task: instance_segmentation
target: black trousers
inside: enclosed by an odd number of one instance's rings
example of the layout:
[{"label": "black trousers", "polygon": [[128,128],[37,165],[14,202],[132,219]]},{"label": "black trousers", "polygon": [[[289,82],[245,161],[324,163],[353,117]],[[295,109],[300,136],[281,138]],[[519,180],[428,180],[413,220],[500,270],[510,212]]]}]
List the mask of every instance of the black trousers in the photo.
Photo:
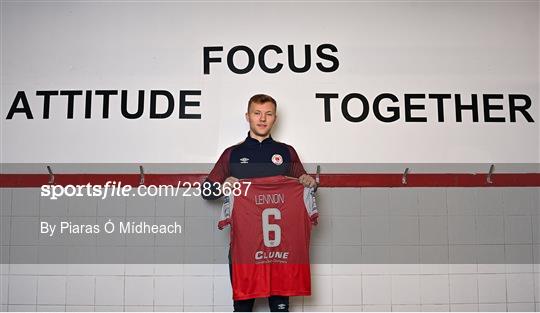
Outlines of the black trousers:
[{"label": "black trousers", "polygon": [[[289,302],[289,297],[285,296],[270,296],[268,299],[269,306],[271,312],[288,312]],[[255,300],[256,299],[247,299],[245,300],[238,300],[234,301],[234,312],[252,312]]]},{"label": "black trousers", "polygon": [[[268,300],[269,307],[271,312],[289,312],[289,296],[281,296],[275,295],[269,297]],[[255,300],[256,299],[248,299],[244,300],[234,300],[234,312],[252,312]],[[228,260],[229,258],[229,268],[231,284],[232,284],[232,271],[231,252],[229,248]]]}]

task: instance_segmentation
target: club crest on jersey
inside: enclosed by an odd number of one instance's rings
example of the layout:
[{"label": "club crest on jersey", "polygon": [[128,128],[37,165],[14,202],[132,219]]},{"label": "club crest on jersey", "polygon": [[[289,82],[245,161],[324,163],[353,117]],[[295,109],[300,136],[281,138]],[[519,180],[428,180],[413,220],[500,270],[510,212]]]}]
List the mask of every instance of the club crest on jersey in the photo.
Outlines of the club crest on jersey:
[{"label": "club crest on jersey", "polygon": [[245,157],[244,157],[240,159],[240,164],[247,164],[249,160],[249,158]]},{"label": "club crest on jersey", "polygon": [[279,166],[280,165],[283,163],[283,159],[281,155],[279,154],[274,154],[271,159],[274,164]]}]

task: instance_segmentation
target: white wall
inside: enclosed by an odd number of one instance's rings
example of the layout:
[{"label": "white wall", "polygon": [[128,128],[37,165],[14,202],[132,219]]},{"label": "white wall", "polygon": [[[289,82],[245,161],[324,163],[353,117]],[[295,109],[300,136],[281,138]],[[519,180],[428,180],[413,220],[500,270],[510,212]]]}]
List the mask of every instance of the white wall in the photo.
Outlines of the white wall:
[{"label": "white wall", "polygon": [[[113,162],[213,163],[223,149],[243,139],[248,129],[243,117],[247,101],[252,94],[263,92],[273,95],[279,102],[279,122],[273,137],[295,145],[304,162],[423,162],[444,163],[539,162],[538,62],[539,10],[538,1],[510,2],[361,2],[324,3],[242,2],[226,3],[162,2],[158,4],[141,2],[2,2],[2,126],[2,163]],[[200,101],[200,107],[187,110],[202,115],[202,120],[183,120],[176,118],[178,106],[173,117],[162,120],[150,120],[147,114],[137,120],[127,120],[120,115],[118,97],[112,100],[110,119],[84,118],[84,95],[75,99],[75,119],[66,119],[66,96],[52,97],[50,119],[42,119],[43,97],[36,96],[36,90],[129,90],[130,108],[135,108],[137,90],[169,90],[178,102],[178,91],[188,89],[201,90],[202,95],[191,99]],[[271,67],[280,60],[285,68],[277,74],[267,74],[256,65],[253,71],[244,75],[233,74],[226,66],[226,51],[237,45],[246,45],[256,52],[265,45],[274,44],[285,50],[288,44],[301,51],[305,44],[316,46],[329,42],[338,48],[339,70],[324,74],[313,67],[301,75],[288,69],[285,55],[269,54],[268,62]],[[446,105],[446,123],[437,122],[434,100],[415,100],[427,107],[412,115],[428,117],[427,123],[404,123],[403,98],[404,93],[440,93],[461,94],[465,105],[470,102],[470,94],[503,94],[504,100],[492,100],[503,107],[492,115],[507,118],[505,123],[486,123],[480,106],[480,122],[473,124],[470,113],[464,113],[464,123],[455,123],[451,102]],[[361,93],[371,100],[380,93],[388,92],[398,96],[402,119],[388,124],[376,120],[371,113],[363,123],[350,123],[340,116],[339,103],[332,103],[332,122],[325,122],[323,101],[314,97],[317,92],[340,93],[341,100],[347,93]],[[528,123],[518,114],[517,123],[508,122],[508,94],[527,94],[533,102],[529,111],[535,122]],[[5,119],[18,91],[25,91],[35,118],[31,121],[19,113],[9,120]],[[210,75],[203,75],[202,51],[204,46],[224,46],[223,63],[212,64]],[[100,96],[93,96],[93,115],[101,112]],[[358,100],[351,103],[351,114],[359,114]],[[237,64],[247,61],[239,54]],[[304,62],[300,55],[298,65]]]}]

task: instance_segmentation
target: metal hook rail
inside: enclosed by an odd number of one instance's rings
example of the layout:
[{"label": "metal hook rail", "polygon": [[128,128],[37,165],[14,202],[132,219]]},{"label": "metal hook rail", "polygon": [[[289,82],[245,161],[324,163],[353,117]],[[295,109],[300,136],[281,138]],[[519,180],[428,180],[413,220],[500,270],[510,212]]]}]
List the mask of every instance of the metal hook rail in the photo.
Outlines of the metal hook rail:
[{"label": "metal hook rail", "polygon": [[[333,173],[321,174],[319,164],[317,168],[317,173],[311,175],[315,178],[318,187],[334,188],[345,187],[402,187],[406,188],[415,187],[540,187],[540,173],[494,173],[494,166],[492,163],[488,173],[410,173],[410,168],[406,168],[403,173]],[[47,184],[64,185],[103,185],[110,181],[122,182],[123,185],[130,185],[135,187],[141,185],[168,185],[177,186],[181,183],[191,183],[202,182],[207,177],[207,173],[191,174],[176,173],[170,174],[146,174],[141,164],[138,174],[88,174],[84,173],[78,174],[69,174],[53,173],[51,167],[47,166],[47,174],[0,174],[0,188],[27,188],[40,187]]]}]

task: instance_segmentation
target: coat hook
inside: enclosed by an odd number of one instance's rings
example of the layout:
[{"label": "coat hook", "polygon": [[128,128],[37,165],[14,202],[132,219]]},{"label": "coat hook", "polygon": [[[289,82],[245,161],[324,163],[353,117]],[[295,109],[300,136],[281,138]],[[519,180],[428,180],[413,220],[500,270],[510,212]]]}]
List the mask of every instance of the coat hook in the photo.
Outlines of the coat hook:
[{"label": "coat hook", "polygon": [[494,164],[491,164],[486,180],[488,184],[492,184],[493,183],[492,179],[492,175],[494,171]]},{"label": "coat hook", "polygon": [[144,169],[142,165],[139,166],[140,174],[140,180],[139,185],[144,185],[145,181],[145,178]]},{"label": "coat hook", "polygon": [[49,175],[48,185],[49,184],[54,184],[55,177],[50,166],[48,165],[47,164],[47,168]]},{"label": "coat hook", "polygon": [[409,170],[409,168],[406,168],[402,176],[402,184],[405,185],[407,184],[407,177]]}]

